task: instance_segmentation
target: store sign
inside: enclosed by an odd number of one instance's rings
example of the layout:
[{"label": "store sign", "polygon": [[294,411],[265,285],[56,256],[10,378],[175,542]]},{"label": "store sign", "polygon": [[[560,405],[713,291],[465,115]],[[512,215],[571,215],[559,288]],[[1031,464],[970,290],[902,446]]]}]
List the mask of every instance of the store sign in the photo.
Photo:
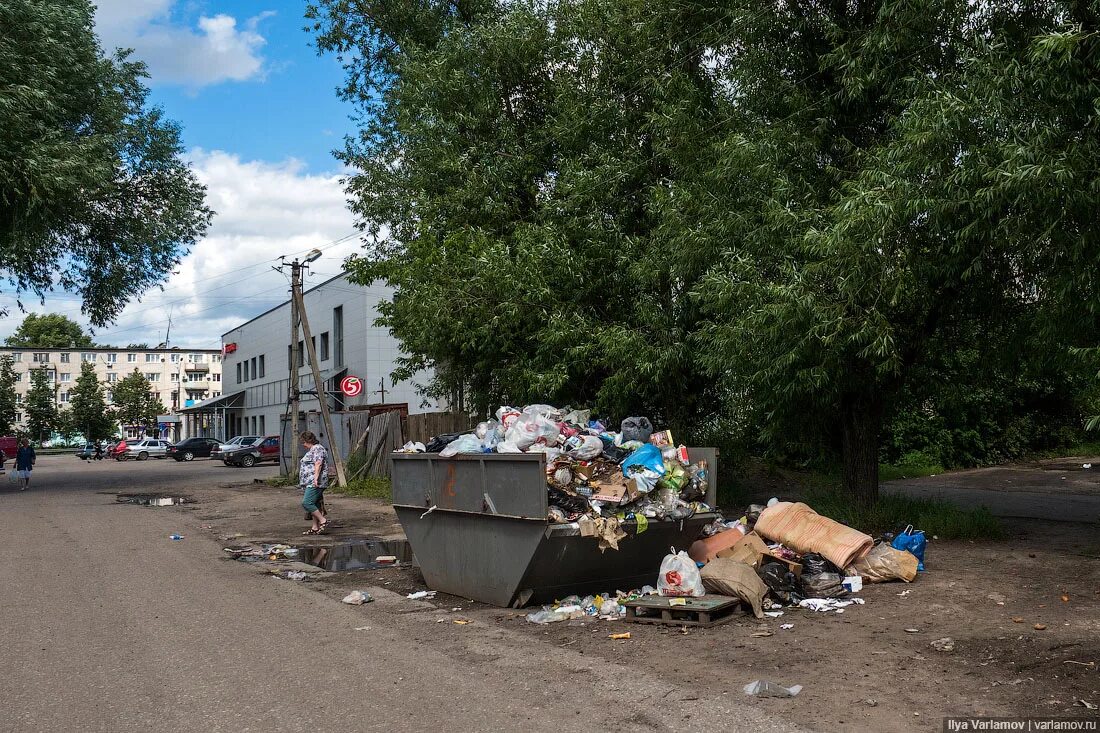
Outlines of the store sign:
[{"label": "store sign", "polygon": [[362,393],[363,389],[363,383],[358,377],[352,376],[347,376],[341,381],[340,386],[341,391],[345,396],[354,397]]},{"label": "store sign", "polygon": [[224,355],[228,355],[236,352],[237,348],[237,344],[234,342],[232,343],[228,343],[224,345],[223,350]]}]

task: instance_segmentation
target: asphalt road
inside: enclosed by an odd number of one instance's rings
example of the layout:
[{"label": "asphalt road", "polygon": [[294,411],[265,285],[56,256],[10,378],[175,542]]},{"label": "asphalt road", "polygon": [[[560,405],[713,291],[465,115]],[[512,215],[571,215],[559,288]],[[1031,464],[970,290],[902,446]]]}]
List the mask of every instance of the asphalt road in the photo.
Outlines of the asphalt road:
[{"label": "asphalt road", "polygon": [[[346,606],[302,584],[261,575],[248,565],[225,560],[219,543],[198,528],[203,513],[116,504],[113,491],[172,491],[271,474],[275,469],[229,469],[211,461],[82,464],[70,456],[40,458],[30,492],[20,492],[0,477],[0,533],[5,549],[0,567],[0,731],[381,731],[434,729],[451,731],[580,729],[598,731],[755,729],[761,731],[792,730],[766,716],[767,706],[748,704],[733,681],[728,696],[707,697],[647,674],[660,660],[639,659],[625,667],[483,624],[437,624],[434,610],[374,588],[379,601],[362,607]],[[168,539],[175,531],[185,536],[181,542]]]},{"label": "asphalt road", "polygon": [[[941,475],[887,482],[882,485],[882,491],[924,498],[940,498],[964,507],[987,507],[994,516],[1069,522],[1100,522],[1100,459],[1084,458],[1043,461],[1028,465],[1003,466],[952,472]],[[1097,466],[1089,469],[1082,468],[1085,464]]]}]

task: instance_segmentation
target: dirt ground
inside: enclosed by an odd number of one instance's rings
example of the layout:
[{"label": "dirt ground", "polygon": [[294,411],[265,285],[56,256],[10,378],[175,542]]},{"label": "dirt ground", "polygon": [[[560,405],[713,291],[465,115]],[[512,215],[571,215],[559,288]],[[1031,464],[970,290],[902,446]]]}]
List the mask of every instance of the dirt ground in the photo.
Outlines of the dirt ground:
[{"label": "dirt ground", "polygon": [[[997,542],[930,541],[925,570],[910,586],[900,583],[864,586],[865,605],[848,607],[842,614],[789,610],[781,617],[758,621],[747,615],[711,629],[653,626],[594,620],[577,620],[542,626],[527,623],[523,612],[495,608],[440,593],[430,601],[442,618],[470,619],[480,627],[509,629],[530,639],[533,649],[559,647],[582,653],[590,659],[640,665],[661,678],[698,691],[703,696],[726,694],[744,697],[741,687],[756,678],[805,687],[797,698],[758,700],[754,704],[790,721],[819,730],[941,730],[944,716],[1025,716],[1095,718],[1100,714],[1084,704],[1100,705],[1100,531],[1096,524],[1006,520],[1009,539]],[[200,529],[230,544],[277,542],[300,545],[325,545],[353,538],[399,538],[403,534],[391,508],[377,501],[330,496],[330,512],[341,526],[327,537],[301,537],[306,526],[295,489],[252,484],[190,490],[197,503],[185,508]],[[427,589],[417,569],[412,566],[311,575],[307,583],[336,602],[351,589],[382,589],[401,594]],[[452,624],[428,625],[421,637],[453,633]],[[936,651],[930,643],[948,636],[955,641],[953,652]],[[609,641],[608,633],[631,631],[629,641]],[[287,563],[269,563],[271,570],[287,569]]]}]

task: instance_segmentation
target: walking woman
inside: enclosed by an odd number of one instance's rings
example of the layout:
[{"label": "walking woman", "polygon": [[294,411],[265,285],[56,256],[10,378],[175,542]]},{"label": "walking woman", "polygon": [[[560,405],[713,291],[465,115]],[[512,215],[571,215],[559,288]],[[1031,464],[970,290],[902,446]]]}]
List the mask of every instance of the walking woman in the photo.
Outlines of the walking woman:
[{"label": "walking woman", "polygon": [[25,491],[28,487],[32,469],[36,459],[36,455],[34,450],[27,438],[23,438],[17,452],[15,466],[15,477],[22,482],[21,490]]},{"label": "walking woman", "polygon": [[299,486],[304,492],[302,506],[309,514],[313,521],[310,529],[302,534],[308,535],[324,534],[329,526],[323,508],[323,493],[328,484],[327,451],[317,440],[315,434],[309,431],[303,431],[299,437],[306,451],[300,461],[299,470]]}]

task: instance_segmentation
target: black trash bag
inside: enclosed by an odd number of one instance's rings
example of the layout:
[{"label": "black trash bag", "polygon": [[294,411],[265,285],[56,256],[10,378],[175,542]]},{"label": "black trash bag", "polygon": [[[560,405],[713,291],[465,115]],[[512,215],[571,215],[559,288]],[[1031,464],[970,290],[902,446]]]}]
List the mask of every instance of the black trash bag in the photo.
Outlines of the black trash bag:
[{"label": "black trash bag", "polygon": [[445,447],[465,433],[452,433],[448,434],[444,434],[434,437],[426,444],[425,449],[426,453],[437,453],[443,450]]},{"label": "black trash bag", "polygon": [[803,577],[811,576],[826,573],[837,574],[843,576],[841,569],[818,553],[807,553],[802,556],[801,563],[803,567]]},{"label": "black trash bag", "polygon": [[653,426],[649,419],[645,417],[628,417],[622,421],[621,426],[622,442],[626,443],[631,441],[648,442],[653,432]]},{"label": "black trash bag", "polygon": [[759,518],[760,514],[766,509],[766,505],[750,504],[747,511],[744,513],[750,530],[754,527],[756,522]]},{"label": "black trash bag", "polygon": [[764,564],[756,571],[767,586],[773,599],[783,604],[790,605],[797,605],[805,596],[799,578],[793,574],[786,565],[780,563],[773,562]]},{"label": "black trash bag", "polygon": [[807,597],[816,598],[840,598],[848,595],[848,591],[842,586],[843,576],[837,573],[825,572],[809,575],[803,571],[802,582]]},{"label": "black trash bag", "polygon": [[602,455],[605,458],[617,464],[621,462],[633,452],[613,445],[605,445]]}]

